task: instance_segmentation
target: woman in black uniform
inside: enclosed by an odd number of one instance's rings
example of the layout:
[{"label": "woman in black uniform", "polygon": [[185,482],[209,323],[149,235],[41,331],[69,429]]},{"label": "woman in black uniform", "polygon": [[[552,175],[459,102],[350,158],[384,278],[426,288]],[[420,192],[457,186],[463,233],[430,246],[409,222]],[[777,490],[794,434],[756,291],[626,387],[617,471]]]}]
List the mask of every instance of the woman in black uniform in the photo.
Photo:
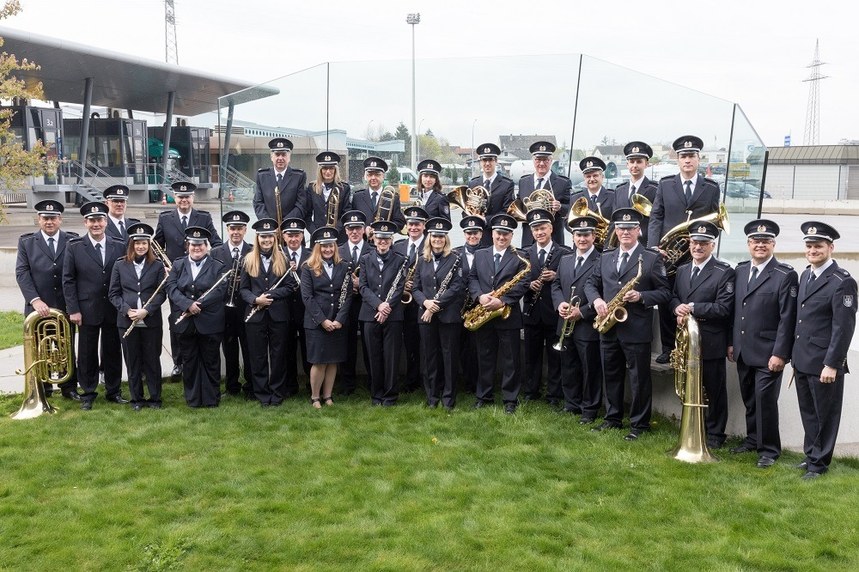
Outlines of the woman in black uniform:
[{"label": "woman in black uniform", "polygon": [[301,292],[305,307],[304,324],[307,342],[308,361],[312,364],[310,373],[311,401],[314,408],[321,408],[321,401],[333,406],[332,393],[338,363],[344,362],[347,356],[346,331],[343,326],[347,323],[352,296],[351,265],[340,257],[337,246],[338,230],[332,227],[322,227],[313,232],[311,239],[312,253],[301,270]]},{"label": "woman in black uniform", "polygon": [[[161,390],[162,374],[160,361],[162,332],[161,306],[166,299],[165,282],[167,272],[162,261],[154,255],[150,242],[155,230],[150,225],[137,223],[128,229],[128,244],[125,257],[116,262],[113,267],[108,295],[111,302],[117,309],[117,323],[129,379],[130,403],[133,410],[138,411],[144,406],[161,408]],[[144,399],[143,376],[145,374],[149,400]],[[136,326],[129,329],[133,322]],[[128,329],[128,336],[123,336]]]},{"label": "woman in black uniform", "polygon": [[425,159],[417,165],[419,173],[419,187],[420,205],[426,212],[429,218],[441,217],[450,220],[450,212],[449,203],[446,197],[442,192],[442,185],[440,181],[441,165],[436,161],[432,159]]},{"label": "woman in black uniform", "polygon": [[243,263],[244,270],[241,280],[240,295],[249,308],[245,326],[250,357],[253,365],[251,374],[254,393],[261,406],[280,406],[284,398],[286,343],[286,332],[289,315],[286,296],[299,285],[287,273],[290,267],[282,251],[276,244],[276,235],[279,231],[277,220],[264,218],[257,221],[252,227],[256,232],[253,251],[246,256]]},{"label": "woman in black uniform", "polygon": [[308,229],[311,233],[329,223],[328,214],[331,213],[338,231],[343,228],[340,218],[345,213],[351,209],[351,188],[349,183],[341,180],[339,165],[340,158],[339,154],[329,151],[323,151],[316,156],[318,167],[316,180],[309,183],[307,189],[312,218],[308,225]]}]

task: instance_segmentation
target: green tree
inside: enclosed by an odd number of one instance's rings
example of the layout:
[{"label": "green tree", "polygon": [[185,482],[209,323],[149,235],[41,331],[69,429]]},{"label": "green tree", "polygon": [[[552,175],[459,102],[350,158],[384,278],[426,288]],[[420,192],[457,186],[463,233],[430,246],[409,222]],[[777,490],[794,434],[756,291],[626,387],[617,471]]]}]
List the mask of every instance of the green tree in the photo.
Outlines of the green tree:
[{"label": "green tree", "polygon": [[400,177],[399,171],[396,166],[392,166],[387,173],[386,179],[386,183],[393,186],[398,188]]},{"label": "green tree", "polygon": [[400,140],[404,140],[405,151],[403,160],[403,164],[407,165],[411,165],[412,162],[411,157],[411,136],[409,130],[403,122],[400,122],[397,127],[394,133],[394,139]]}]

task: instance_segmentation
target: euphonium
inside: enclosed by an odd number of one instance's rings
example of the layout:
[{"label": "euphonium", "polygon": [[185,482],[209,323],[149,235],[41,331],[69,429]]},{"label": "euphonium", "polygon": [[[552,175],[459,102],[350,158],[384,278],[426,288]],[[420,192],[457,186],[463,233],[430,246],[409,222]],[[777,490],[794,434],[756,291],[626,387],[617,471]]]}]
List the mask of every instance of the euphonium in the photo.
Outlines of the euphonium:
[{"label": "euphonium", "polygon": [[[632,208],[645,217],[649,217],[652,210],[652,202],[646,197],[638,193],[634,193],[632,196]],[[608,246],[611,248],[616,247],[618,243],[617,236],[614,232],[608,239]],[[646,222],[642,222],[642,225],[646,225]]]},{"label": "euphonium", "polygon": [[467,215],[478,216],[485,218],[488,205],[489,195],[489,191],[482,186],[478,186],[471,188],[466,185],[456,187],[445,195],[450,205],[460,207]]},{"label": "euphonium", "polygon": [[527,213],[534,209],[539,208],[551,211],[551,203],[554,199],[554,195],[549,191],[545,189],[537,189],[528,196],[523,199],[516,198],[508,208],[506,212],[517,220],[523,222],[527,220]]},{"label": "euphonium", "polygon": [[726,207],[723,202],[719,207],[718,211],[705,216],[678,224],[667,232],[660,241],[658,248],[666,253],[664,264],[667,276],[672,276],[676,274],[677,269],[691,258],[689,251],[689,226],[694,223],[703,222],[711,222],[728,234],[730,229]]},{"label": "euphonium", "polygon": [[43,383],[59,384],[68,380],[73,376],[74,366],[72,348],[73,344],[70,325],[64,313],[51,307],[48,316],[43,318],[35,311],[30,313],[24,321],[24,355],[25,369],[15,371],[25,376],[24,401],[18,412],[12,415],[12,419],[18,420],[35,418],[45,413],[53,413],[57,410],[48,403],[45,394]]},{"label": "euphonium", "polygon": [[[475,331],[493,319],[500,316],[502,320],[507,319],[512,311],[510,305],[505,305],[501,308],[491,311],[486,310],[482,305],[478,304],[464,314],[464,326],[470,331]],[[514,248],[513,252],[525,266],[510,280],[491,292],[490,297],[499,298],[504,295],[529,273],[531,266],[529,261],[521,256]]]},{"label": "euphonium", "polygon": [[699,327],[697,321],[692,315],[688,313],[683,324],[676,329],[675,348],[671,353],[670,362],[675,371],[675,390],[683,405],[682,410],[678,445],[670,453],[675,459],[691,463],[712,462],[717,460],[707,448],[704,420],[704,410],[707,406],[704,401],[701,373],[701,355]]},{"label": "euphonium", "polygon": [[[567,337],[571,336],[577,321],[571,318],[566,318],[563,323],[561,333],[557,342],[551,348],[557,351],[566,351],[567,347],[564,343]],[[577,308],[580,306],[580,297],[575,295],[576,286],[571,286],[571,294],[569,302],[570,306]]]},{"label": "euphonium", "polygon": [[598,330],[600,334],[604,334],[618,323],[627,321],[628,313],[625,307],[626,303],[623,299],[626,293],[634,289],[642,276],[643,262],[641,256],[639,256],[637,274],[623,286],[607,305],[608,312],[606,316],[601,318],[597,317],[593,325],[594,329]]},{"label": "euphonium", "polygon": [[600,249],[605,246],[608,228],[610,221],[599,212],[591,211],[588,207],[588,201],[586,197],[580,197],[571,206],[567,220],[567,226],[576,218],[583,216],[589,216],[594,218],[598,221],[594,233],[595,238],[594,243]]}]

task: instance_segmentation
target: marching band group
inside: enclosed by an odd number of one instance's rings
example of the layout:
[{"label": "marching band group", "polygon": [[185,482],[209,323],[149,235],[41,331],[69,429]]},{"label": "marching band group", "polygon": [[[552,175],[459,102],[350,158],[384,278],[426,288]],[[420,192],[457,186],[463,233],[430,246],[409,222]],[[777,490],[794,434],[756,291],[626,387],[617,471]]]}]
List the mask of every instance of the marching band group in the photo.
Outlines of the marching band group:
[{"label": "marching band group", "polygon": [[[474,408],[493,405],[497,386],[506,412],[515,413],[520,399],[544,399],[598,431],[621,429],[629,381],[629,429],[623,439],[634,441],[651,428],[651,326],[658,307],[662,348],[657,363],[670,361],[677,327],[693,315],[700,325],[703,383],[707,396],[706,437],[709,448],[723,447],[727,420],[726,360],[736,362],[745,409],[747,437],[733,452],[757,452],[759,468],[772,466],[781,453],[777,404],[785,364],[792,360],[805,436],[804,478],[814,478],[829,469],[840,419],[847,350],[855,327],[856,281],[831,258],[839,233],[827,224],[811,221],[802,225],[808,267],[800,275],[773,256],[779,225],[761,218],[745,226],[750,258],[733,268],[712,255],[725,220],[720,214],[719,185],[698,173],[701,139],[686,135],[674,141],[681,173],[653,182],[643,175],[653,150],[638,140],[624,147],[631,179],[612,192],[603,186],[605,163],[595,156],[581,160],[585,189],[574,193],[569,179],[549,171],[555,147],[546,141],[531,146],[535,172],[520,179],[516,197],[513,181],[497,171],[498,146],[490,143],[478,146],[481,171],[454,200],[441,192],[439,162],[420,161],[420,205],[401,209],[398,193],[382,186],[388,164],[376,156],[364,160],[366,188],[354,191],[340,177],[338,154],[319,153],[317,178],[308,185],[305,172],[289,167],[292,143],[280,137],[270,141],[272,166],[257,173],[253,245],[243,240],[251,217],[238,210],[222,215],[228,238],[222,243],[209,213],[193,208],[194,184],[180,181],[172,185],[177,208],[161,212],[156,228],[124,216],[129,188],[119,185],[104,190],[105,202],[81,206],[86,231],[81,237],[61,230],[63,204],[48,199],[36,205],[40,230],[20,238],[16,274],[29,313],[59,309],[77,328],[77,376],[59,386],[62,395],[92,409],[102,370],[107,400],[122,404],[120,348],[128,371],[130,405],[136,410],[161,407],[162,304],[168,300],[174,376],[183,378],[185,402],[192,407],[217,407],[221,398],[221,352],[225,360],[225,391],[273,408],[298,392],[299,361],[309,380],[312,407],[332,406],[335,378],[341,395],[355,392],[357,353],[362,350],[373,405],[395,406],[400,391],[423,387],[428,407],[454,408],[462,389],[475,393]],[[450,203],[466,209],[460,224],[466,244],[451,248]],[[510,242],[519,222],[529,225],[518,250]],[[399,381],[401,351],[406,361],[405,383]],[[393,236],[403,229],[408,237],[395,243]],[[672,245],[666,239],[674,233],[681,239]]]}]

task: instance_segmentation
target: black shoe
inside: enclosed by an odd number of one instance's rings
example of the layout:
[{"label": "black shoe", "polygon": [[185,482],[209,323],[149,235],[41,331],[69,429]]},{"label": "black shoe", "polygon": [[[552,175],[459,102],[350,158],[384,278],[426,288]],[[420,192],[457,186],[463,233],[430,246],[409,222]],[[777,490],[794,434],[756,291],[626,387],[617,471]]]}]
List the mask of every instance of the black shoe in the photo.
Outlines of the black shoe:
[{"label": "black shoe", "polygon": [[93,405],[92,400],[81,400],[80,405],[81,410],[83,410],[88,411],[92,409]]},{"label": "black shoe", "polygon": [[811,471],[807,471],[801,478],[803,480],[810,480],[815,479],[823,475],[821,473]]},{"label": "black shoe", "polygon": [[141,411],[143,407],[143,405],[139,403],[135,403],[131,406],[134,412],[135,411]]},{"label": "black shoe", "polygon": [[129,401],[123,398],[121,394],[120,394],[115,395],[110,397],[105,397],[108,402],[119,404],[127,404],[130,402]]},{"label": "black shoe", "polygon": [[447,412],[451,412],[454,410],[454,406],[452,405],[444,405],[444,410]]},{"label": "black shoe", "polygon": [[768,468],[774,465],[776,461],[772,457],[763,456],[759,458],[757,464],[757,468]]},{"label": "black shoe", "polygon": [[182,369],[181,365],[177,364],[173,367],[171,374],[171,377],[176,378],[177,378],[181,377],[182,373]]},{"label": "black shoe", "polygon": [[721,449],[724,444],[724,440],[717,438],[707,438],[707,445],[708,449],[715,450]]},{"label": "black shoe", "polygon": [[744,442],[739,445],[739,446],[731,448],[730,452],[734,454],[739,454],[749,452],[754,452],[757,450],[756,447]]},{"label": "black shoe", "polygon": [[662,353],[655,359],[656,363],[661,364],[668,364],[670,360],[670,351],[665,351]]},{"label": "black shoe", "polygon": [[547,398],[547,404],[551,406],[558,407],[560,404],[559,400],[555,398]]},{"label": "black shoe", "polygon": [[624,440],[629,441],[635,441],[646,431],[638,429],[632,429],[628,434],[624,436]]},{"label": "black shoe", "polygon": [[579,424],[584,425],[586,425],[591,424],[595,422],[595,418],[589,417],[583,417],[579,420]]},{"label": "black shoe", "polygon": [[572,407],[564,407],[561,411],[561,412],[573,415],[581,415],[582,413],[581,409],[576,408]]},{"label": "black shoe", "polygon": [[158,402],[149,402],[148,401],[147,406],[152,409],[162,409],[162,404]]},{"label": "black shoe", "polygon": [[80,401],[81,399],[80,394],[75,391],[63,391],[62,394],[63,398],[75,401]]},{"label": "black shoe", "polygon": [[518,404],[510,402],[512,403],[506,403],[505,406],[505,413],[508,414],[515,414],[515,413],[517,409],[517,405]]},{"label": "black shoe", "polygon": [[808,463],[807,461],[803,461],[799,463],[792,466],[794,468],[807,471],[808,469]]},{"label": "black shoe", "polygon": [[608,421],[604,421],[603,423],[596,427],[592,429],[592,431],[599,432],[611,429],[620,429],[621,425],[613,423]]},{"label": "black shoe", "polygon": [[492,404],[491,402],[487,402],[480,400],[478,400],[474,402],[473,408],[477,409],[486,407],[490,407]]}]

